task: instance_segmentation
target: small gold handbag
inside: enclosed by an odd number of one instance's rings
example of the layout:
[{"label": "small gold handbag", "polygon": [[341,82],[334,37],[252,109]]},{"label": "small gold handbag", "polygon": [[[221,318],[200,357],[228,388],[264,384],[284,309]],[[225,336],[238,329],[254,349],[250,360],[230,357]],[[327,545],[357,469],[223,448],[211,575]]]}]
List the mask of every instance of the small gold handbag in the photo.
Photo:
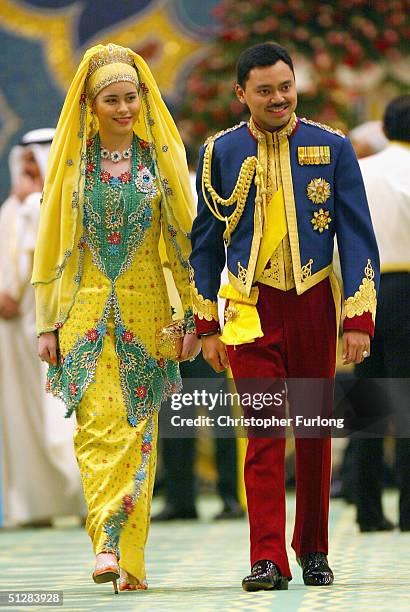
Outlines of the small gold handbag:
[{"label": "small gold handbag", "polygon": [[156,343],[158,352],[165,358],[174,360],[178,358],[181,353],[182,349],[183,338],[186,332],[186,323],[184,319],[176,320],[170,324],[159,329],[156,334]]}]

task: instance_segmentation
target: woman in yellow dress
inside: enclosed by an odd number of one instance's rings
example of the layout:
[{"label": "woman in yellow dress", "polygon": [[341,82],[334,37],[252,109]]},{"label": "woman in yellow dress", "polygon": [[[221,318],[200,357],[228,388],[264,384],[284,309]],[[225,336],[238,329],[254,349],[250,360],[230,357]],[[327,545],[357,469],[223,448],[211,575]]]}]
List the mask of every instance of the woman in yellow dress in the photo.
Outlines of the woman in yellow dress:
[{"label": "woman in yellow dress", "polygon": [[[69,89],[54,138],[45,186],[32,280],[36,291],[37,332],[39,336],[39,357],[50,363],[47,388],[66,403],[68,417],[76,411],[77,425],[74,443],[88,509],[87,527],[96,557],[94,582],[114,582],[120,575],[120,590],[147,589],[144,560],[156,459],[157,413],[163,400],[181,387],[177,362],[194,357],[199,351],[190,304],[188,274],[189,238],[193,209],[184,148],[150,71],[141,57],[129,50],[112,44],[87,50]],[[173,321],[162,268],[160,253],[167,259],[184,308],[185,337],[173,359],[161,355],[156,332]]]}]

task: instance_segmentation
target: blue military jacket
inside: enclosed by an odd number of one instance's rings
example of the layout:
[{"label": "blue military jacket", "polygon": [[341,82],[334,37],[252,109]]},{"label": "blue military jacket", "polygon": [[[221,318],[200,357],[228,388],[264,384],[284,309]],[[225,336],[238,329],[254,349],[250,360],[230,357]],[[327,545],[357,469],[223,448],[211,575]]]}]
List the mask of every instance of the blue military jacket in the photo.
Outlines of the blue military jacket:
[{"label": "blue military jacket", "polygon": [[[370,313],[374,322],[379,275],[379,257],[360,169],[350,142],[344,135],[328,127],[303,119],[297,119],[295,114],[288,124],[278,132],[280,165],[286,216],[296,290],[299,295],[331,274],[335,234],[338,242],[344,291],[345,316],[353,319]],[[248,297],[254,282],[254,274],[263,228],[264,215],[260,184],[267,172],[266,161],[266,135],[257,129],[251,120],[211,137],[201,149],[197,178],[198,208],[192,231],[191,282],[194,310],[198,332],[217,326],[217,295],[220,285],[220,276],[226,261],[230,284],[238,291]],[[246,158],[254,158],[254,163],[259,162],[259,177],[251,168],[238,187],[238,178],[246,163]],[[245,193],[251,182],[244,206],[239,205],[241,191]],[[357,324],[355,328],[368,330],[370,326]],[[236,186],[238,196],[231,198]]]}]

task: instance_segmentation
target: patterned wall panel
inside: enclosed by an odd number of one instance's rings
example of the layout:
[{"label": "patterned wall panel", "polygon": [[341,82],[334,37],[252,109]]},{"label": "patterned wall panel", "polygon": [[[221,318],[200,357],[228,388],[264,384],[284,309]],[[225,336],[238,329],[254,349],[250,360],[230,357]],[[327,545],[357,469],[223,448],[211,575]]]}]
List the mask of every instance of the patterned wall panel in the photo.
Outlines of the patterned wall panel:
[{"label": "patterned wall panel", "polygon": [[189,68],[206,50],[207,42],[211,39],[215,25],[211,13],[218,0],[94,0],[2,0],[0,4],[0,40],[2,51],[0,55],[0,203],[6,196],[9,188],[7,163],[10,147],[19,140],[23,133],[34,128],[55,125],[67,88],[85,49],[97,43],[114,42],[131,48],[143,55],[152,69],[164,96],[171,108],[178,103],[178,96],[184,76]]}]

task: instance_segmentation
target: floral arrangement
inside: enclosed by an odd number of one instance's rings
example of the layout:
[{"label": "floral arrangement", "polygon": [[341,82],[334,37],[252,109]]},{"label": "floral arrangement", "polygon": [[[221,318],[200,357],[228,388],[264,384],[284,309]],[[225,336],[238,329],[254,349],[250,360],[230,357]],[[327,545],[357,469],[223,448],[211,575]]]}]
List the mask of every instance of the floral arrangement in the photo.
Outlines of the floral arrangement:
[{"label": "floral arrangement", "polygon": [[288,49],[294,60],[299,95],[298,114],[347,130],[362,119],[363,97],[370,91],[387,84],[392,96],[403,92],[410,84],[409,56],[410,22],[407,16],[410,10],[410,0],[331,0],[327,2],[312,0],[223,0],[212,10],[220,25],[214,40],[206,51],[206,55],[192,70],[187,80],[180,116],[187,138],[196,146],[200,145],[209,134],[233,125],[247,116],[247,111],[236,99],[233,92],[235,80],[235,65],[239,55],[248,46],[269,40],[277,42]]}]

